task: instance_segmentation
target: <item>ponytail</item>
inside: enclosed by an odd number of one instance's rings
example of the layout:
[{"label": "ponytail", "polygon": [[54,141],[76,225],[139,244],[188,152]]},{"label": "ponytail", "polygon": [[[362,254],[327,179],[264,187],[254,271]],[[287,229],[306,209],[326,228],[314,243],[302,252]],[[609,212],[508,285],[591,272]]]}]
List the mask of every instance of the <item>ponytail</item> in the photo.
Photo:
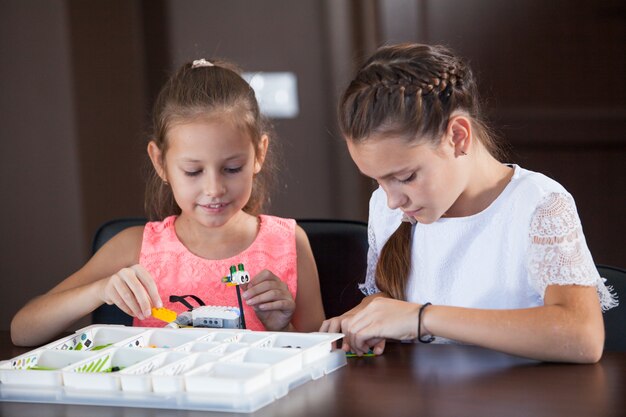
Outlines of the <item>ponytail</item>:
[{"label": "ponytail", "polygon": [[392,298],[400,300],[406,300],[406,286],[411,267],[411,239],[412,225],[408,222],[402,222],[396,231],[392,234],[383,247],[376,267],[376,286],[383,292],[389,294]]}]

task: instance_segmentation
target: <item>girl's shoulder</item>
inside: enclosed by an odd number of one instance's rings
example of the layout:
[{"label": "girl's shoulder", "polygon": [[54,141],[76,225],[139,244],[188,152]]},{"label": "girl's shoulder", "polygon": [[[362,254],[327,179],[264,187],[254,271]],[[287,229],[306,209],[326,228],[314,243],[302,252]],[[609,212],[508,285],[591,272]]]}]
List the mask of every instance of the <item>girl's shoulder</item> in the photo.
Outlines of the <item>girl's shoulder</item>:
[{"label": "girl's shoulder", "polygon": [[145,233],[151,233],[160,234],[174,228],[174,223],[177,217],[176,215],[172,215],[160,221],[150,221],[145,224]]},{"label": "girl's shoulder", "polygon": [[296,227],[296,223],[295,219],[285,218],[268,215],[259,215],[259,219],[260,223],[258,239],[274,238],[278,236],[292,237],[295,233]]},{"label": "girl's shoulder", "polygon": [[271,215],[261,214],[259,217],[261,224],[274,226],[279,227],[288,228],[294,228],[297,220],[290,218],[285,218]]},{"label": "girl's shoulder", "polygon": [[555,193],[565,194],[569,195],[566,189],[559,183],[555,180],[541,173],[522,168],[518,166],[514,166],[515,172],[510,184],[516,192],[525,194],[530,197],[535,196],[539,197],[540,199],[547,195]]},{"label": "girl's shoulder", "polygon": [[156,233],[162,233],[171,230],[175,230],[175,222],[178,216],[176,215],[171,215],[162,220],[158,221],[153,221],[145,223],[145,230]]},{"label": "girl's shoulder", "polygon": [[146,223],[143,230],[142,243],[142,252],[144,252],[167,245],[176,245],[178,242],[174,224],[177,216],[173,215],[166,218],[161,221],[154,221]]},{"label": "girl's shoulder", "polygon": [[472,221],[479,224],[499,219],[501,223],[509,225],[516,224],[525,229],[536,212],[551,196],[560,195],[567,199],[571,199],[571,196],[563,186],[556,181],[543,174],[514,165],[509,165],[515,170],[509,183],[496,199],[484,210],[476,215],[465,218],[468,222]]}]

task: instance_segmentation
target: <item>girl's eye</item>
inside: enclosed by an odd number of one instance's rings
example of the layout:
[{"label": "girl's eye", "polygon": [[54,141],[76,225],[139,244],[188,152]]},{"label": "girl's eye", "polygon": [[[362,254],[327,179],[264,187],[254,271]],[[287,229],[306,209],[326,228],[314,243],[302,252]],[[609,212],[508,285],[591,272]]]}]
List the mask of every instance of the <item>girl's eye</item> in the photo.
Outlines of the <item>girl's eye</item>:
[{"label": "girl's eye", "polygon": [[199,175],[202,171],[198,170],[199,171],[185,171],[185,175],[190,177],[194,177]]},{"label": "girl's eye", "polygon": [[398,179],[399,182],[404,184],[409,183],[415,179],[416,175],[416,173],[414,172],[407,177],[403,179]]},{"label": "girl's eye", "polygon": [[224,171],[229,174],[234,174],[239,172],[243,169],[242,168],[240,165],[239,167],[235,167],[229,168],[231,167],[224,168]]}]

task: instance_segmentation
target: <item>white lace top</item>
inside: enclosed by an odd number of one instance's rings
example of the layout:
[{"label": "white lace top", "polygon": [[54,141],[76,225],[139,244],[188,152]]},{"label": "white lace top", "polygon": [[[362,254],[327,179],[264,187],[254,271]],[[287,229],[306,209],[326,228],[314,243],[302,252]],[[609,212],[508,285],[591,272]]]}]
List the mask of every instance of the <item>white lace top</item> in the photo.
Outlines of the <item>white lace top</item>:
[{"label": "white lace top", "polygon": [[[509,184],[490,206],[478,214],[460,218],[443,218],[429,225],[415,224],[412,231],[411,270],[407,287],[407,300],[413,302],[479,308],[506,309],[531,307],[542,305],[546,286],[574,284],[596,287],[603,311],[616,306],[617,300],[598,273],[587,245],[572,196],[557,182],[543,175],[514,166],[515,172]],[[375,283],[375,271],[377,259],[384,244],[401,223],[402,211],[388,209],[385,192],[380,188],[371,196],[369,219],[369,246],[367,276],[360,288],[367,296],[379,292]]]}]

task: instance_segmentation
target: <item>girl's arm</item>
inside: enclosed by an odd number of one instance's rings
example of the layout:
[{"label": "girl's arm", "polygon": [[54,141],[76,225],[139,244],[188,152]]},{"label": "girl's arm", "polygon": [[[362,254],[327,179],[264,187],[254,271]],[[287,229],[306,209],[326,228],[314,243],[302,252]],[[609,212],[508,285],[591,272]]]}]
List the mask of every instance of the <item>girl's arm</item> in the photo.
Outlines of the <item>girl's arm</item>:
[{"label": "girl's arm", "polygon": [[147,271],[138,265],[143,231],[143,225],[126,229],[112,238],[79,270],[46,293],[31,300],[15,315],[11,323],[11,335],[14,345],[27,346],[38,345],[47,342],[66,329],[77,320],[89,314],[103,303],[116,304],[129,314],[139,316],[143,312],[149,311],[150,299],[154,305],[160,301],[154,282]]},{"label": "girl's arm", "polygon": [[[604,341],[604,331],[602,315],[595,286],[551,285],[545,291],[544,306],[524,309],[493,310],[440,306],[435,305],[426,307],[423,312],[421,329],[422,336],[429,334],[539,360],[590,363],[596,362],[601,358]],[[371,303],[342,325],[349,348],[363,354],[381,338],[417,339],[418,312],[421,305],[390,299],[380,299]]]},{"label": "girl's arm", "polygon": [[296,241],[298,281],[296,299],[296,307],[292,319],[292,323],[296,330],[306,332],[310,332],[318,330],[325,317],[321,296],[318,273],[311,247],[307,236],[305,232],[300,226],[296,226]]},{"label": "girl's arm", "polygon": [[551,285],[547,287],[544,299],[544,306],[533,308],[514,310],[490,310],[468,309],[438,306],[428,306],[423,313],[422,322],[425,332],[430,332],[435,335],[506,352],[517,355],[545,361],[559,361],[589,363],[596,363],[601,357],[604,344],[604,328],[602,314],[595,287],[571,285]]}]

